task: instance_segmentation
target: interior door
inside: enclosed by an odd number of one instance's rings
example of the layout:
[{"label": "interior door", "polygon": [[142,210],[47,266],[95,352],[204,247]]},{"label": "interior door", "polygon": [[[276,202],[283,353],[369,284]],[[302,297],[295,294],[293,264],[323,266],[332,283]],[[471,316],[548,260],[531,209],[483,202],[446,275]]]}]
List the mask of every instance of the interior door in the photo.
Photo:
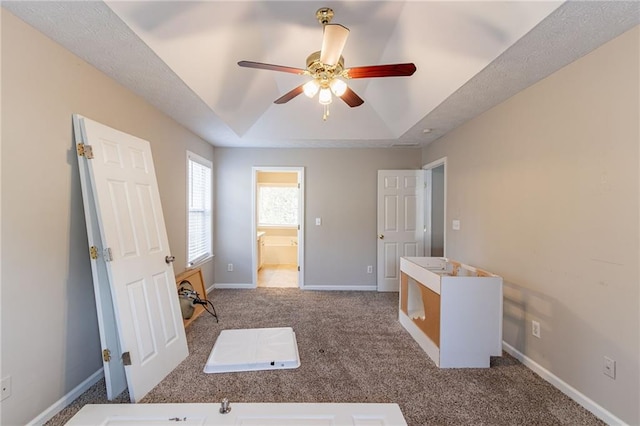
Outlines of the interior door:
[{"label": "interior door", "polygon": [[186,339],[177,293],[164,220],[150,147],[148,142],[76,115],[87,162],[95,210],[102,244],[98,251],[105,261],[107,274],[110,285],[114,313],[131,402],[137,402],[181,362],[188,354]]},{"label": "interior door", "polygon": [[399,291],[399,258],[405,256],[423,256],[424,220],[424,170],[378,170],[378,204],[377,221],[378,227],[377,260],[377,285],[378,291]]},{"label": "interior door", "polygon": [[205,425],[228,426],[234,425],[253,426],[287,426],[352,425],[407,426],[398,404],[336,403],[230,403],[231,410],[227,413],[220,413],[220,404],[119,404],[85,405],[67,424],[68,426],[93,424],[94,425],[175,425],[177,421],[182,425]]}]

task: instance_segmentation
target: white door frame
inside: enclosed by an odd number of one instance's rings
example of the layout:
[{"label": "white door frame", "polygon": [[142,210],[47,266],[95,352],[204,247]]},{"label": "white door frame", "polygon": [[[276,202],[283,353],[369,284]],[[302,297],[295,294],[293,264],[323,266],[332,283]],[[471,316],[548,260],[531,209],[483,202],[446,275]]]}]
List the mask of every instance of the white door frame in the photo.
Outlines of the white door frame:
[{"label": "white door frame", "polygon": [[425,256],[429,256],[431,251],[431,226],[432,204],[431,190],[432,180],[432,170],[440,166],[444,166],[444,215],[443,238],[443,254],[445,258],[447,255],[446,240],[447,242],[447,157],[444,157],[427,164],[422,167],[426,172],[425,181],[425,195],[424,199],[425,204],[424,209],[425,219],[424,228]]},{"label": "white door frame", "polygon": [[256,201],[257,197],[258,177],[258,172],[270,172],[297,173],[300,187],[299,206],[299,228],[297,233],[298,237],[297,261],[299,269],[298,274],[298,287],[302,289],[304,286],[304,225],[305,221],[304,210],[304,197],[305,193],[304,184],[304,167],[298,167],[256,166],[252,168],[252,251],[252,288],[257,288],[258,280],[258,254],[256,240],[258,224],[257,209],[257,205]]}]

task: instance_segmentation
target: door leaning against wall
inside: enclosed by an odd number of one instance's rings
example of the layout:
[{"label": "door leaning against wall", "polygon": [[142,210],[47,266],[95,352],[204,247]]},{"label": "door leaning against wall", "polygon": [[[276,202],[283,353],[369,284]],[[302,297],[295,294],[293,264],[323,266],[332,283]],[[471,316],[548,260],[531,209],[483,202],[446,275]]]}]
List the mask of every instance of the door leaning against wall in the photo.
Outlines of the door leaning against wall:
[{"label": "door leaning against wall", "polygon": [[[104,361],[116,369],[105,369],[105,375],[120,373],[117,367],[124,368],[131,401],[137,402],[181,362],[188,354],[185,332],[175,284],[175,278],[152,156],[149,142],[108,127],[78,115],[73,115],[74,130],[78,152],[86,220],[92,261],[92,267]],[[115,382],[107,378],[107,384]]]}]

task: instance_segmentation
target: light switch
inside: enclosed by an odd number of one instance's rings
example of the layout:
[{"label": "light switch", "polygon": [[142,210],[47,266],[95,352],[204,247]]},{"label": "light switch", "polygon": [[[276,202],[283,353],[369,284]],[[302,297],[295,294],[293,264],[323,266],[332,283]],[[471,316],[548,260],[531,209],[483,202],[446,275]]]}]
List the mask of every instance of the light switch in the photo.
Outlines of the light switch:
[{"label": "light switch", "polygon": [[455,230],[460,230],[460,220],[453,220],[452,223],[452,229]]},{"label": "light switch", "polygon": [[315,219],[315,222],[316,226],[321,226],[322,222],[321,217],[320,219],[319,217]]}]

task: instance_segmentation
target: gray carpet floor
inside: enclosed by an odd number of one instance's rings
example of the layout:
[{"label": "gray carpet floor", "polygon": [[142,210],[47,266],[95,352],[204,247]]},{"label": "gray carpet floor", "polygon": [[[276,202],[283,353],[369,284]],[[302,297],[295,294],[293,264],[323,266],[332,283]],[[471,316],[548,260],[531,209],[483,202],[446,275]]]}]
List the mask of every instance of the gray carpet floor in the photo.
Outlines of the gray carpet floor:
[{"label": "gray carpet floor", "polygon": [[[259,288],[255,290],[215,290],[209,295],[219,315],[220,323],[205,312],[186,329],[190,355],[143,399],[141,403],[219,403],[224,397],[232,402],[359,402],[398,403],[409,425],[598,425],[605,424],[506,353],[501,357],[492,358],[490,369],[439,369],[397,321],[398,294],[369,292],[317,292],[294,289]],[[292,327],[296,334],[301,363],[297,369],[215,374],[204,374],[203,369],[220,330],[259,327]],[[106,402],[104,381],[100,381],[49,421],[46,425],[62,425],[85,404]],[[125,393],[112,402],[127,403],[129,396]]]}]

